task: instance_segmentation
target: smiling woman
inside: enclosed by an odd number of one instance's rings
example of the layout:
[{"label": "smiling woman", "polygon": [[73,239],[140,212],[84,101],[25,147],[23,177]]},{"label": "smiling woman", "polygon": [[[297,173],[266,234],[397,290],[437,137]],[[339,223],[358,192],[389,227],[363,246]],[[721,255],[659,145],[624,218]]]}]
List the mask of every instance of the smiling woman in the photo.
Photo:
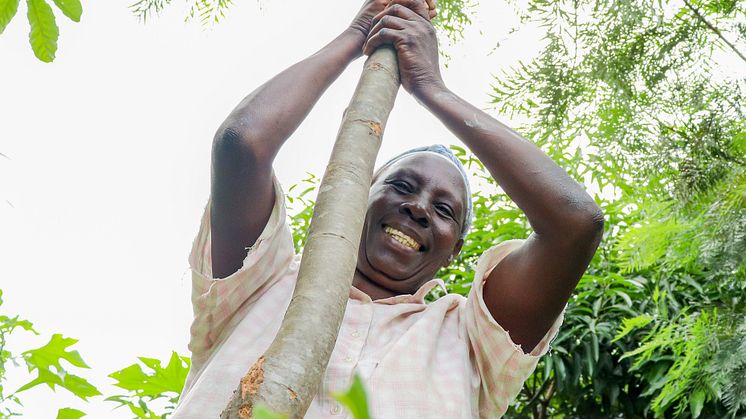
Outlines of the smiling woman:
[{"label": "smiling woman", "polygon": [[463,243],[463,237],[468,225],[469,203],[468,182],[457,159],[445,158],[442,153],[449,153],[443,146],[437,146],[431,151],[427,148],[410,151],[385,164],[376,173],[371,191],[353,285],[375,298],[384,298],[405,293],[414,294],[423,283],[433,278],[438,269],[448,265],[458,253]]},{"label": "smiling woman", "polygon": [[191,329],[192,366],[175,418],[200,418],[219,414],[227,404],[236,384],[272,342],[291,298],[298,274],[300,255],[296,255],[286,219],[282,189],[273,173],[272,162],[280,149],[326,89],[354,59],[383,45],[393,45],[397,52],[402,85],[477,155],[492,175],[528,217],[535,232],[527,239],[498,243],[480,257],[469,297],[450,293],[427,305],[423,297],[442,280],[432,279],[438,269],[449,264],[460,251],[471,217],[470,191],[462,166],[440,145],[397,156],[376,172],[371,186],[357,264],[343,322],[319,392],[305,417],[333,417],[341,408],[328,394],[344,390],[354,372],[360,375],[369,388],[371,414],[381,418],[494,418],[502,415],[549,346],[562,321],[563,308],[598,245],[604,223],[600,211],[583,189],[538,148],[449,90],[439,74],[437,41],[430,20],[434,13],[423,0],[368,0],[347,30],[315,54],[285,70],[247,96],[220,126],[213,144],[212,192],[190,258],[193,280],[194,322]]}]

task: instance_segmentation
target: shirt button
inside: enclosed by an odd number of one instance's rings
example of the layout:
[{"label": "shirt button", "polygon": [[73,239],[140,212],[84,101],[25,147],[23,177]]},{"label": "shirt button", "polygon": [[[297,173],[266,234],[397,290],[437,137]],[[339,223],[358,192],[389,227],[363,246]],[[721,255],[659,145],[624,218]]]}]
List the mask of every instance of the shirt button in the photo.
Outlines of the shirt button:
[{"label": "shirt button", "polygon": [[353,358],[349,356],[347,356],[344,360],[349,363],[353,361]]},{"label": "shirt button", "polygon": [[356,330],[352,332],[351,336],[354,338],[355,338],[359,337],[360,333]]},{"label": "shirt button", "polygon": [[336,415],[340,413],[340,406],[337,404],[335,404],[331,407],[330,412],[332,415]]}]

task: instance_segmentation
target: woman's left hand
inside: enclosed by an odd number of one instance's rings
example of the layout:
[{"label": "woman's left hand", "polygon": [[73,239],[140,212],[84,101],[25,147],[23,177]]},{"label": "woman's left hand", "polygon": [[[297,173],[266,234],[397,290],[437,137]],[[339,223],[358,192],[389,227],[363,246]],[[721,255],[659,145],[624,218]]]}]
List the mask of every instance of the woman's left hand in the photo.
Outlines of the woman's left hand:
[{"label": "woman's left hand", "polygon": [[387,7],[372,20],[372,27],[363,50],[366,55],[370,55],[378,47],[385,44],[394,45],[398,55],[400,77],[403,87],[410,93],[418,97],[424,93],[443,86],[443,82],[440,72],[436,32],[430,20],[432,14],[427,2],[423,0],[392,0]]}]

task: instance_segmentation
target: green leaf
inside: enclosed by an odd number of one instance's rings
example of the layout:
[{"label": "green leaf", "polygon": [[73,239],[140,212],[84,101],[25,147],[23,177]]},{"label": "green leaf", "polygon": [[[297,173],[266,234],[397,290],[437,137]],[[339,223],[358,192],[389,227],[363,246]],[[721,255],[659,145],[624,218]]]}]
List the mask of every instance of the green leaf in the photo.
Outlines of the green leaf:
[{"label": "green leaf", "polygon": [[689,399],[689,405],[691,410],[692,416],[695,419],[700,416],[705,400],[705,392],[700,389],[695,392]]},{"label": "green leaf", "polygon": [[[4,30],[13,18],[17,12],[18,6],[20,0],[0,0],[0,34],[2,34]],[[0,304],[3,302],[0,298]]]},{"label": "green leaf", "polygon": [[63,13],[66,16],[75,22],[79,22],[83,11],[82,6],[79,0],[53,0],[56,5]]},{"label": "green leaf", "polygon": [[79,410],[71,408],[64,408],[59,410],[56,419],[78,419],[86,415],[85,413]]},{"label": "green leaf", "polygon": [[640,315],[633,318],[626,318],[622,321],[622,325],[619,331],[615,337],[611,342],[616,342],[634,330],[645,326],[650,323],[654,319],[650,316],[646,315]]},{"label": "green leaf", "polygon": [[356,374],[353,379],[351,386],[346,393],[332,393],[332,396],[346,407],[353,415],[353,419],[371,419],[368,408],[366,392],[360,377]]},{"label": "green leaf", "polygon": [[59,361],[64,360],[77,367],[84,368],[89,368],[77,351],[67,351],[66,349],[76,343],[77,339],[65,338],[56,333],[45,346],[22,352],[23,359],[27,365],[29,372],[37,371],[37,377],[20,388],[16,392],[24,391],[39,385],[45,384],[54,390],[56,386],[61,386],[83,400],[101,394],[97,388],[81,377],[68,373]]},{"label": "green leaf", "polygon": [[161,364],[160,360],[151,358],[141,357],[138,359],[153,372],[146,373],[139,364],[133,364],[108,376],[118,381],[115,385],[126,390],[135,392],[136,395],[142,397],[159,397],[164,393],[171,392],[179,394],[183,388],[184,383],[189,369],[189,358],[181,357],[173,351],[168,364],[164,369]]},{"label": "green leaf", "polygon": [[53,365],[58,371],[63,370],[60,364],[60,360],[65,360],[75,366],[82,368],[89,368],[89,366],[85,363],[77,350],[67,351],[65,350],[79,341],[75,339],[69,338],[65,338],[60,334],[54,334],[47,344],[39,348],[30,350],[23,352],[23,356],[30,368],[32,367],[43,369],[47,369]]},{"label": "green leaf", "polygon": [[37,58],[44,62],[53,62],[57,48],[57,42],[59,35],[59,31],[51,7],[43,0],[27,0],[28,11],[27,16],[31,29],[29,37],[32,48]]},{"label": "green leaf", "polygon": [[83,378],[72,374],[66,374],[63,379],[62,386],[80,398],[86,401],[88,397],[98,396],[102,394],[96,387]]}]

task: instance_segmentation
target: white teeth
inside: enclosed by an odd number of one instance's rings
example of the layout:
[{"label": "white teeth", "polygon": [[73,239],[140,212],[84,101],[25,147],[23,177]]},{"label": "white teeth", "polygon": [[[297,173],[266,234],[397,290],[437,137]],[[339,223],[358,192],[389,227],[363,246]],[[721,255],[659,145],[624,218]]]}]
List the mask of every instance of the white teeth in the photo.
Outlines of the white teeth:
[{"label": "white teeth", "polygon": [[421,245],[414,240],[414,239],[400,231],[391,227],[386,226],[384,230],[387,234],[391,235],[394,239],[407,246],[415,250],[420,250]]}]

